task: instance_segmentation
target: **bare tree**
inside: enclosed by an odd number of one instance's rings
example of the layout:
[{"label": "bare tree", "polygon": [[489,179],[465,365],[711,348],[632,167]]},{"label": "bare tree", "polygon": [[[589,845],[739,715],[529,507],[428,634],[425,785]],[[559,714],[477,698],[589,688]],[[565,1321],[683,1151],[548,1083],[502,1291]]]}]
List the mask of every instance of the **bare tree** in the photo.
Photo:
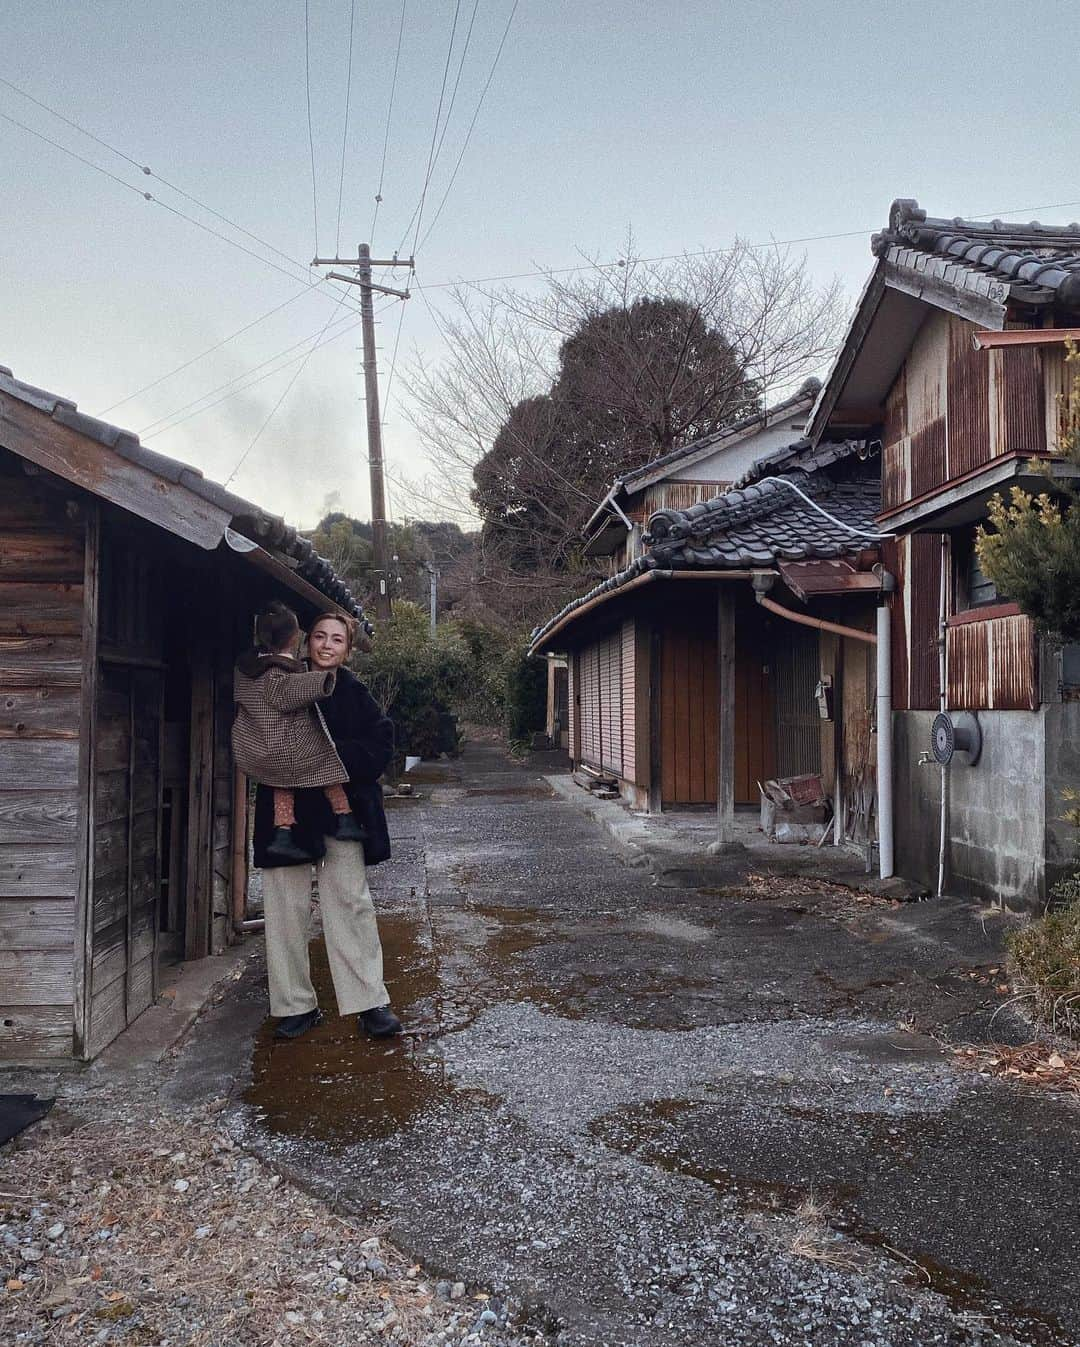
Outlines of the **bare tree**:
[{"label": "bare tree", "polygon": [[619,266],[595,266],[569,277],[550,272],[539,292],[461,287],[452,291],[448,310],[436,316],[448,353],[436,363],[415,362],[407,374],[411,418],[434,467],[426,490],[452,511],[472,512],[500,527],[485,531],[495,574],[505,570],[508,587],[543,569],[540,551],[555,570],[574,572],[579,531],[611,477],[707,434],[783,396],[821,365],[835,346],[842,317],[842,298],[836,282],[819,288],[808,276],[805,260],[779,248],[756,248],[743,241],[724,251],[653,263],[632,257],[632,244]]}]

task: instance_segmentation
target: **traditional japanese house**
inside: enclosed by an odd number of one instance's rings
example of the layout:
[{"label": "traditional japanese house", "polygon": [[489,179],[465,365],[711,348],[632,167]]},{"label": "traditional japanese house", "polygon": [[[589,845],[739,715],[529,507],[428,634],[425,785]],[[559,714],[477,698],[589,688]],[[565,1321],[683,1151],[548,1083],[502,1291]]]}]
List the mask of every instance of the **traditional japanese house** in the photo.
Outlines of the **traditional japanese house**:
[{"label": "traditional japanese house", "polygon": [[731,841],[738,806],[759,807],[758,783],[777,776],[820,775],[827,792],[838,802],[836,837],[873,835],[875,739],[873,729],[875,614],[882,583],[872,521],[879,508],[879,471],[864,442],[823,443],[815,449],[805,439],[774,450],[744,475],[738,487],[684,509],[663,508],[650,516],[642,554],[533,633],[532,650],[566,654],[569,680],[569,749],[574,764],[612,778],[629,804],[654,811],[697,806],[716,807],[720,842]]},{"label": "traditional japanese house", "polygon": [[143,447],[135,436],[78,412],[74,404],[18,381],[0,368],[0,1059],[93,1057],[153,1002],[164,961],[203,958],[232,940],[246,884],[246,790],[231,761],[232,665],[238,649],[251,641],[253,612],[266,597],[284,597],[305,618],[330,607],[360,617],[359,605],[324,560],[283,521],[203,478],[199,471]]},{"label": "traditional japanese house", "polygon": [[642,552],[642,536],[649,517],[659,509],[684,509],[717,496],[745,475],[757,460],[796,441],[803,432],[821,384],[811,377],[792,396],[712,434],[682,446],[618,477],[583,528],[585,556],[609,558],[613,575]]},{"label": "traditional japanese house", "polygon": [[[1080,782],[1080,659],[1037,640],[1029,620],[982,574],[973,542],[992,495],[1016,484],[1038,492],[1077,472],[1056,456],[1063,401],[1067,394],[1064,339],[1080,327],[1080,223],[1064,227],[930,218],[914,201],[898,200],[891,207],[888,227],[873,239],[874,266],[831,374],[815,406],[808,433],[816,441],[843,434],[882,442],[882,499],[877,528],[896,537],[885,545],[887,566],[898,582],[891,604],[892,629],[897,869],[924,883],[1017,906],[1040,906],[1063,869],[1075,869],[1073,837],[1061,820],[1060,788]],[[932,743],[932,723],[943,715]]]}]

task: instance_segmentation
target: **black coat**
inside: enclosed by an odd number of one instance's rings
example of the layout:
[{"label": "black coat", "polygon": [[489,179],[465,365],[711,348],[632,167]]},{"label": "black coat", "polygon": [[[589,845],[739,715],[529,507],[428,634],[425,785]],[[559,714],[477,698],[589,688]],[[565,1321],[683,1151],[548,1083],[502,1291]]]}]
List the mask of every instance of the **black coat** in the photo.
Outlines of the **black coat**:
[{"label": "black coat", "polygon": [[[391,848],[379,779],[394,755],[394,728],[362,682],[348,669],[340,668],[333,694],[318,704],[349,778],[345,790],[355,817],[365,831],[364,852],[366,864],[370,866],[390,858]],[[333,833],[336,825],[330,805],[321,789],[296,790],[294,839],[319,860],[325,853],[325,835]],[[259,868],[273,868],[276,862],[267,863],[266,852],[273,830],[273,792],[260,784],[256,793],[254,837],[254,864]]]}]

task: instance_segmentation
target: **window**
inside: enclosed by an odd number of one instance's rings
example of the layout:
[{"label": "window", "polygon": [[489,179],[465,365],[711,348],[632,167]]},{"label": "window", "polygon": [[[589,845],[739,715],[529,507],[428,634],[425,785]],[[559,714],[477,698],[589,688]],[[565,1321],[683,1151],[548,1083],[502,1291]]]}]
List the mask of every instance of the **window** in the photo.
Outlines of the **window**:
[{"label": "window", "polygon": [[980,566],[975,544],[977,526],[973,526],[962,534],[953,537],[954,611],[959,612],[998,603],[1000,598],[994,582],[987,576]]}]

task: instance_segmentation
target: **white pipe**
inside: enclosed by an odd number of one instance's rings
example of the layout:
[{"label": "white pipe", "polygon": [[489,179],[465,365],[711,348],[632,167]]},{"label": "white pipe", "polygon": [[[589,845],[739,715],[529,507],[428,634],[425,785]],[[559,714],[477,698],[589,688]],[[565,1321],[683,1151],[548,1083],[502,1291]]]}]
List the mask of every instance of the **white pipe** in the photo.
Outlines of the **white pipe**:
[{"label": "white pipe", "polygon": [[879,855],[879,876],[883,879],[890,878],[894,872],[892,715],[891,662],[890,652],[891,632],[889,607],[883,603],[877,610],[876,683],[877,767],[877,800]]},{"label": "white pipe", "polygon": [[[946,709],[946,680],[947,672],[946,649],[947,583],[949,554],[948,549],[949,535],[943,532],[941,536],[939,600],[938,656],[939,670],[939,711],[943,713]],[[940,807],[938,871],[936,896],[940,899],[943,895],[944,887],[947,841],[947,820],[948,776],[947,767],[943,763],[940,769]]]}]

